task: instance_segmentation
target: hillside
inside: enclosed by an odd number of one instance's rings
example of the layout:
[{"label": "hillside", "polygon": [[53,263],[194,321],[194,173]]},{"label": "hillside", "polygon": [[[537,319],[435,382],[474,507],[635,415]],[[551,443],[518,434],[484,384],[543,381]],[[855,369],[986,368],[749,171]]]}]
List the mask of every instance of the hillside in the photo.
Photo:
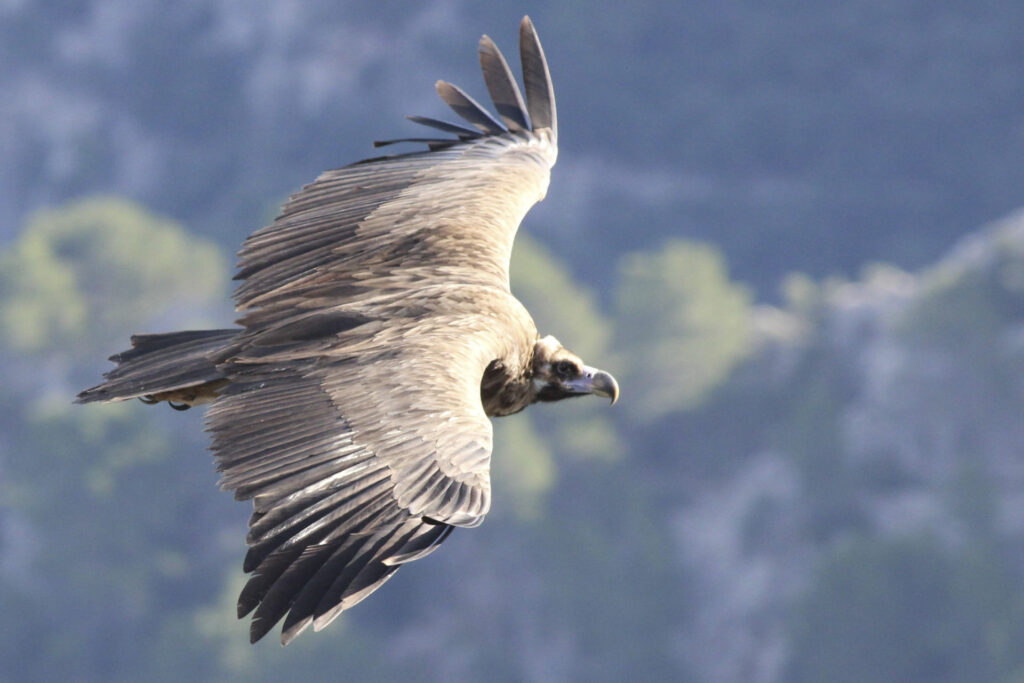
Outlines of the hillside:
[{"label": "hillside", "polygon": [[286,650],[264,642],[252,650],[233,614],[246,509],[217,491],[198,416],[125,404],[84,408],[68,403],[74,390],[95,380],[103,357],[132,331],[212,323],[223,303],[226,268],[208,241],[131,205],[107,198],[37,215],[0,262],[3,388],[0,593],[1,653],[20,680],[181,679],[260,680],[340,669],[370,678],[474,679],[622,680],[626,677],[712,681],[921,680],[997,680],[1024,667],[1021,583],[1022,470],[1020,466],[1024,308],[1024,213],[971,235],[935,264],[913,273],[878,264],[854,282],[790,277],[784,307],[756,304],[748,289],[730,280],[719,252],[705,245],[678,241],[621,257],[613,308],[602,314],[591,293],[569,276],[562,261],[525,235],[517,246],[513,271],[518,291],[544,328],[587,343],[620,377],[624,397],[615,410],[591,404],[550,407],[496,422],[495,507],[482,528],[455,534],[436,555],[400,575],[328,632],[300,639]]}]

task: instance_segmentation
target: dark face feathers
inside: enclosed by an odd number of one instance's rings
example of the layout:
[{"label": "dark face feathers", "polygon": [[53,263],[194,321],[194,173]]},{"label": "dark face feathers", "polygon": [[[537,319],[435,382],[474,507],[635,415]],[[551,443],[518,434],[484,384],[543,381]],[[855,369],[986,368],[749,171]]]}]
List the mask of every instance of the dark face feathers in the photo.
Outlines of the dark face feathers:
[{"label": "dark face feathers", "polygon": [[554,337],[549,335],[537,341],[534,348],[533,365],[533,393],[532,402],[549,402],[584,395],[594,395],[610,398],[613,405],[616,401],[620,392],[616,381],[612,375],[604,371],[585,365],[580,358],[563,347]]}]

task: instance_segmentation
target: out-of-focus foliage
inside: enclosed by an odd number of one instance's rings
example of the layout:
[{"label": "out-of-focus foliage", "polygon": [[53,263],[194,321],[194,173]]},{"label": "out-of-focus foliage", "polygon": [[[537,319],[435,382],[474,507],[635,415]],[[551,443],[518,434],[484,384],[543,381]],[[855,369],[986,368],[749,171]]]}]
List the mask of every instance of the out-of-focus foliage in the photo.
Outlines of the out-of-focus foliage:
[{"label": "out-of-focus foliage", "polygon": [[[124,671],[149,672],[152,649],[159,643],[161,627],[154,628],[154,614],[171,619],[199,596],[213,597],[202,577],[217,568],[193,527],[209,507],[200,499],[208,472],[198,438],[187,438],[172,444],[170,433],[150,416],[134,415],[122,405],[102,411],[47,402],[28,410],[24,404],[7,404],[8,416],[17,415],[18,421],[5,421],[4,477],[0,492],[0,516],[17,524],[0,538],[5,560],[0,576],[0,608],[7,672],[16,680],[83,679],[95,680],[118,677]],[[25,652],[37,653],[30,661],[23,658]]]},{"label": "out-of-focus foliage", "polygon": [[57,210],[40,211],[29,219],[17,241],[0,253],[0,335],[5,346],[17,352],[68,353],[77,347],[91,349],[100,344],[120,343],[133,325],[171,323],[187,326],[198,324],[215,299],[226,292],[226,272],[220,250],[208,241],[188,237],[180,225],[118,199],[87,199]]},{"label": "out-of-focus foliage", "polygon": [[[781,275],[797,267],[818,278],[833,271],[853,275],[865,261],[886,260],[913,269],[935,259],[957,235],[1016,207],[1024,180],[1024,138],[1019,133],[1024,61],[1020,32],[1024,6],[1005,0],[929,3],[918,0],[791,2],[782,7],[744,0],[721,12],[703,3],[657,2],[635,4],[575,0],[530,7],[552,66],[559,106],[562,152],[545,211],[557,212],[545,239],[562,253],[584,249],[590,263],[572,267],[591,286],[604,285],[603,268],[626,250],[653,248],[679,234],[719,245],[739,278],[772,293]],[[474,36],[487,31],[500,44],[516,70],[515,28],[523,6],[462,0],[419,3],[375,2],[371,10],[349,0],[308,0],[287,5],[229,0],[184,4],[152,0],[8,1],[0,9],[0,82],[6,83],[0,161],[0,239],[8,239],[29,211],[88,193],[128,194],[233,248],[279,198],[326,168],[373,154],[369,140],[425,133],[400,119],[403,113],[448,116],[430,86],[438,77],[454,81],[483,101],[485,95],[473,53]]]},{"label": "out-of-focus foliage", "polygon": [[751,293],[745,288],[729,281],[722,255],[714,247],[672,240],[657,251],[635,253],[625,256],[621,261],[619,285],[616,290],[616,327],[621,348],[627,349],[624,377],[629,384],[640,389],[638,398],[630,403],[635,419],[649,420],[696,405],[708,391],[716,387],[749,352],[751,344]]},{"label": "out-of-focus foliage", "polygon": [[545,499],[555,482],[556,468],[550,447],[536,431],[528,415],[523,415],[515,419],[498,422],[494,426],[495,455],[492,459],[492,478],[499,499],[512,510],[522,517],[533,520],[546,515]]},{"label": "out-of-focus foliage", "polygon": [[567,269],[573,262],[573,254],[567,254],[558,258],[528,233],[521,230],[516,239],[510,267],[510,279],[513,292],[528,309],[542,335],[553,334],[561,343],[586,360],[606,356],[612,334],[611,323],[601,311],[595,295],[576,281]]},{"label": "out-of-focus foliage", "polygon": [[[616,409],[582,398],[497,422],[494,509],[482,528],[455,533],[437,554],[404,570],[381,591],[320,634],[309,633],[283,651],[271,637],[252,648],[234,614],[247,508],[218,493],[198,416],[132,405],[72,408],[72,392],[98,380],[104,357],[125,347],[128,334],[228,322],[224,264],[197,235],[214,236],[226,254],[290,191],[324,169],[371,154],[369,139],[420,133],[400,113],[448,116],[429,86],[439,76],[484,94],[467,36],[486,31],[510,49],[521,8],[497,3],[377,3],[371,13],[342,0],[276,2],[0,2],[0,216],[0,560],[0,679],[7,680],[539,680],[785,681],[790,680],[1024,680],[1021,445],[1024,441],[1024,218],[980,232],[935,263],[957,237],[1022,203],[1023,4],[1007,2],[654,3],[564,2],[533,9],[557,83],[562,150],[547,200],[531,214],[513,262],[513,286],[547,332],[621,379],[622,396]],[[93,193],[130,196],[192,228],[193,234],[123,204],[90,228],[80,203],[29,220],[34,210]]]},{"label": "out-of-focus foliage", "polygon": [[993,548],[974,540],[954,549],[930,536],[887,539],[859,538],[842,544],[824,556],[808,592],[799,602],[793,618],[793,649],[784,680],[793,682],[930,681],[934,682],[1015,680],[1022,671],[1020,653],[1024,645],[1024,596],[1015,577],[1017,569]]},{"label": "out-of-focus foliage", "polygon": [[[493,470],[496,506],[483,528],[458,532],[432,557],[409,568],[325,633],[306,635],[284,651],[270,639],[251,648],[244,623],[234,619],[246,508],[217,493],[197,416],[132,405],[74,407],[55,397],[52,374],[33,374],[68,352],[56,342],[26,348],[3,336],[5,367],[16,368],[19,381],[4,387],[0,493],[0,615],[2,659],[20,680],[275,680],[343,671],[357,678],[622,680],[638,672],[656,680],[817,680],[838,669],[850,680],[967,680],[1015,676],[1023,669],[1020,519],[1011,513],[1018,493],[1024,383],[1011,370],[1021,362],[1024,309],[1015,274],[1024,262],[1024,222],[1018,217],[988,229],[921,274],[875,265],[857,282],[789,278],[784,309],[752,306],[750,292],[727,278],[722,257],[709,247],[672,241],[661,252],[637,252],[621,258],[613,316],[601,315],[595,297],[569,277],[566,264],[527,239],[516,252],[517,290],[542,325],[621,375],[624,399],[643,420],[592,401],[572,401],[497,421]],[[174,315],[175,300],[148,289],[149,307],[85,317],[76,339],[84,356],[108,354],[103,326]],[[108,249],[77,247],[68,265],[106,298],[80,292],[93,311],[122,303]],[[164,268],[193,268],[202,243],[177,227],[179,243]],[[63,244],[102,244],[103,227],[83,220],[61,232]],[[647,372],[655,363],[674,369],[701,389],[653,394],[673,376]],[[42,275],[60,263],[24,260],[25,282],[44,281]],[[204,282],[224,282],[220,259],[209,259]],[[1,310],[20,290],[4,289]]]},{"label": "out-of-focus foliage", "polygon": [[[0,399],[3,414],[0,459],[0,621],[5,638],[0,638],[5,678],[29,680],[148,678],[156,681],[153,656],[162,639],[163,623],[153,628],[153,614],[171,623],[199,602],[212,598],[215,587],[201,579],[223,566],[223,548],[211,542],[222,524],[209,514],[210,469],[196,418],[185,418],[193,427],[174,440],[158,411],[138,411],[135,405],[72,407],[70,387],[95,380],[102,357],[127,346],[127,335],[135,325],[187,324],[207,317],[226,295],[224,262],[217,247],[122,199],[92,199],[33,215],[17,241],[0,255],[0,363],[6,379]],[[37,653],[31,661],[19,655]]]},{"label": "out-of-focus foliage", "polygon": [[[615,426],[586,401],[532,419],[526,415],[498,422],[493,470],[498,507],[491,516],[494,542],[477,533],[469,557],[450,541],[451,559],[395,580],[373,602],[381,606],[373,617],[352,622],[347,614],[332,629],[332,639],[305,638],[282,653],[270,640],[254,648],[247,644],[245,623],[234,620],[245,509],[216,492],[196,418],[133,404],[76,407],[33,381],[32,369],[68,353],[73,334],[78,354],[91,362],[126,343],[106,341],[112,328],[173,316],[181,298],[192,296],[189,310],[202,310],[224,279],[220,258],[203,242],[125,202],[86,201],[33,219],[13,254],[39,243],[63,258],[3,261],[19,264],[23,283],[46,282],[49,271],[71,274],[62,285],[87,314],[65,331],[50,322],[45,342],[26,347],[4,337],[8,365],[21,367],[24,381],[4,395],[16,420],[3,426],[10,446],[0,457],[5,477],[0,492],[0,517],[8,522],[0,543],[8,559],[0,569],[0,621],[7,630],[16,614],[31,613],[34,617],[8,645],[18,677],[148,680],[286,678],[333,669],[373,678],[413,677],[421,673],[413,632],[439,608],[421,586],[440,582],[469,611],[481,592],[498,596],[484,611],[496,614],[494,642],[535,635],[516,623],[527,617],[556,639],[549,661],[559,660],[563,646],[574,652],[606,651],[623,673],[653,653],[664,659],[671,642],[661,638],[642,650],[621,639],[621,618],[637,625],[649,622],[648,606],[657,604],[666,629],[674,622],[673,612],[647,594],[649,583],[672,578],[668,537],[651,524],[636,483],[628,484],[626,511],[600,502],[618,490],[627,465],[608,462],[625,451]],[[599,359],[606,352],[612,324],[597,312],[595,297],[570,279],[563,264],[527,238],[517,250],[515,270],[521,297],[574,349]],[[506,650],[476,651],[476,655],[449,668],[454,678],[477,678],[497,666],[507,671],[507,680],[518,680],[535,665]],[[578,470],[569,485],[579,490],[607,489],[587,506],[566,505],[558,491],[562,467]],[[30,640],[46,657],[46,665],[35,669],[14,654]],[[603,619],[604,608],[591,606],[594,592],[615,595],[617,620]],[[595,569],[571,579],[559,567],[566,556]],[[25,299],[26,287],[1,290],[0,310]],[[405,655],[382,657],[366,644],[391,640]],[[565,577],[554,585],[536,575],[537,552],[552,553],[542,574]],[[578,631],[564,614],[592,610],[587,631]],[[604,459],[595,471],[555,455]],[[179,287],[175,272],[192,272],[201,288]],[[452,578],[464,572],[476,572],[467,595],[458,594],[464,583]],[[156,268],[148,270],[144,262],[153,243],[160,247]],[[507,603],[505,585],[533,596]],[[480,630],[470,624],[451,635],[475,639]],[[134,273],[141,281],[129,293],[121,285]],[[647,577],[639,583],[621,584],[625,574]],[[169,434],[171,420],[190,424]],[[637,553],[645,557],[643,568],[631,566]],[[566,671],[579,670],[571,658]]]}]

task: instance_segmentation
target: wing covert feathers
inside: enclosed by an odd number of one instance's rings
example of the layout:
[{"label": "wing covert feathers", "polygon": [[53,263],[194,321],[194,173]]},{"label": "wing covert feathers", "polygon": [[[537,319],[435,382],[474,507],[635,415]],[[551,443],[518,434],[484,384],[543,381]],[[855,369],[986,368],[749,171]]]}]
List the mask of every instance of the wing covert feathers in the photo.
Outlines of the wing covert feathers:
[{"label": "wing covert feathers", "polygon": [[463,126],[423,117],[409,117],[413,121],[455,137],[422,137],[429,150],[368,160],[326,173],[291,197],[276,221],[247,238],[239,254],[237,279],[244,280],[235,293],[236,306],[248,315],[251,309],[285,309],[356,298],[364,292],[434,283],[488,279],[494,284],[507,287],[508,258],[515,233],[526,211],[546,193],[550,169],[557,157],[554,99],[547,64],[531,24],[524,18],[521,37],[525,102],[500,52],[486,36],[480,42],[480,63],[500,120],[456,86],[439,81],[438,93],[471,126]]}]

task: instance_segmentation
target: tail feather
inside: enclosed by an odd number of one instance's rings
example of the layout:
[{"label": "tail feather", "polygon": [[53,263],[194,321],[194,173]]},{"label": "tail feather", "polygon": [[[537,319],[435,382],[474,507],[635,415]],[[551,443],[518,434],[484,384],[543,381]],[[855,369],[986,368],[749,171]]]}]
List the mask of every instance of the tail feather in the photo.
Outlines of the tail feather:
[{"label": "tail feather", "polygon": [[158,400],[175,400],[185,403],[197,403],[215,395],[211,392],[228,381],[218,372],[210,356],[225,346],[237,333],[236,329],[185,331],[162,334],[136,335],[131,338],[132,348],[110,357],[118,366],[105,374],[106,382],[82,392],[76,398],[77,403],[100,401],[117,401],[135,398],[154,397]]}]

